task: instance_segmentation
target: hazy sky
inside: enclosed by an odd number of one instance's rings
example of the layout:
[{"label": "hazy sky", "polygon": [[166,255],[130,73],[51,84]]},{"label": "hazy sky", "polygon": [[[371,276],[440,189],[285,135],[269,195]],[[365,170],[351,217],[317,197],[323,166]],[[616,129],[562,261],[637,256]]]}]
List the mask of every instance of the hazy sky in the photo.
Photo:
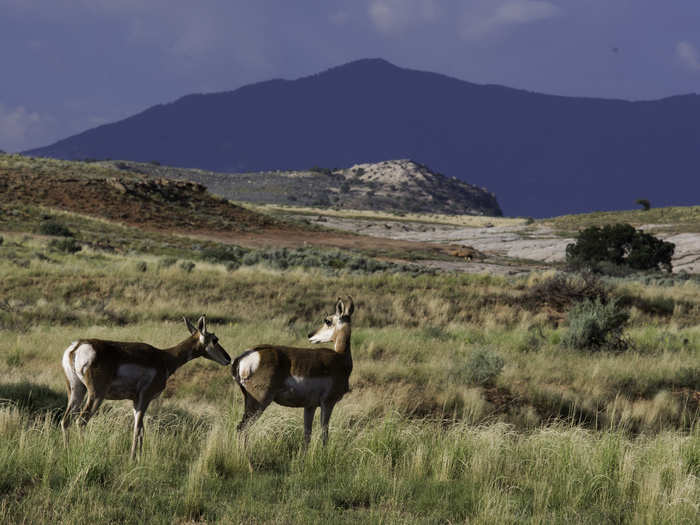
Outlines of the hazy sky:
[{"label": "hazy sky", "polygon": [[120,119],[158,103],[171,101],[188,93],[232,90],[247,83],[274,78],[299,78],[358,58],[381,57],[403,67],[434,71],[477,83],[493,83],[553,94],[634,99],[648,99],[700,91],[700,0],[357,0],[253,0],[0,0],[0,150],[13,151],[40,146],[97,125]]}]

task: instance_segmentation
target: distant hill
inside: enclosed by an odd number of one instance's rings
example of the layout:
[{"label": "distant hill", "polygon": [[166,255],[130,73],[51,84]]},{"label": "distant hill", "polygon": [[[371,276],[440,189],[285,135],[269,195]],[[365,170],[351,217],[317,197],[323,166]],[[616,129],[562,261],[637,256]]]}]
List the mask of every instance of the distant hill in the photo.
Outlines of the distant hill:
[{"label": "distant hill", "polygon": [[114,161],[110,163],[116,169],[159,177],[194,181],[207,187],[214,193],[230,199],[258,203],[279,204],[303,206],[318,206],[350,209],[501,216],[502,212],[494,195],[485,190],[456,179],[432,172],[428,167],[405,159],[371,164],[360,164],[345,169],[333,170],[320,168],[301,171],[275,171],[235,174],[212,172],[201,170],[168,167],[151,163],[140,163],[124,161]]},{"label": "distant hill", "polygon": [[378,58],[357,61],[297,80],[275,80],[249,85],[231,92],[186,96],[172,103],[155,106],[124,120],[95,128],[43,148],[31,150],[28,154],[69,159],[100,158],[124,159],[229,172],[309,169],[313,166],[332,168],[399,158],[413,158],[442,173],[482,186],[497,194],[504,212],[509,215],[549,216],[595,210],[632,208],[639,197],[649,199],[653,206],[697,204],[700,193],[700,95],[688,95],[643,102],[552,96],[492,85],[479,85],[437,74],[400,68]]},{"label": "distant hill", "polygon": [[88,215],[154,230],[162,230],[188,233],[205,231],[209,234],[253,231],[260,233],[273,229],[294,229],[293,225],[283,224],[272,218],[235,205],[208,192],[204,186],[195,182],[158,179],[130,172],[126,172],[101,164],[26,158],[18,155],[0,155],[0,193],[3,205],[11,206],[31,204]]}]

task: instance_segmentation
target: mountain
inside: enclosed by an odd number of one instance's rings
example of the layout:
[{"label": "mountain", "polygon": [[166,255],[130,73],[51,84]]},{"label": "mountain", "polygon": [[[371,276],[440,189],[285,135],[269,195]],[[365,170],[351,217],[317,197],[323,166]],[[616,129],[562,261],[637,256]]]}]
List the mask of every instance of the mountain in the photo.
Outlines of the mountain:
[{"label": "mountain", "polygon": [[634,207],[635,199],[648,198],[654,206],[697,204],[700,193],[700,95],[688,95],[640,102],[545,95],[493,85],[479,85],[433,73],[400,68],[380,59],[364,59],[296,80],[272,80],[246,86],[231,92],[186,96],[172,103],[155,106],[124,120],[94,128],[27,154],[68,159],[105,158],[160,162],[169,165],[230,172],[308,169],[313,165],[328,168],[400,158],[416,159],[440,172],[487,188],[496,194],[506,215],[547,216],[578,212]]},{"label": "mountain", "polygon": [[230,199],[257,203],[328,207],[365,210],[400,211],[423,213],[462,214],[500,216],[502,212],[494,195],[485,190],[451,177],[432,172],[428,167],[406,159],[370,164],[360,164],[344,169],[333,170],[318,168],[300,171],[276,171],[245,173],[223,173],[158,165],[154,163],[141,163],[126,161],[112,161],[101,164],[132,173],[146,174],[152,177],[193,181],[207,187],[214,193]]}]

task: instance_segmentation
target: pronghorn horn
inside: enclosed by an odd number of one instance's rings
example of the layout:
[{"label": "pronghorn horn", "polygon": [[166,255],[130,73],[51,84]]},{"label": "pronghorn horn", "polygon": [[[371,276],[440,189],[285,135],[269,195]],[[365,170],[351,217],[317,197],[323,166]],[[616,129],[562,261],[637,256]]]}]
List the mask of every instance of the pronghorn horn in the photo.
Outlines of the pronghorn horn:
[{"label": "pronghorn horn", "polygon": [[339,296],[336,303],[336,314],[338,315],[342,315],[344,310],[344,306],[341,298]]},{"label": "pronghorn horn", "polygon": [[193,334],[196,332],[196,329],[192,323],[185,317],[183,317],[184,320],[190,333]]},{"label": "pronghorn horn", "polygon": [[354,310],[354,304],[351,296],[347,296],[348,302],[348,303],[345,308],[345,315],[351,316],[353,314]]}]

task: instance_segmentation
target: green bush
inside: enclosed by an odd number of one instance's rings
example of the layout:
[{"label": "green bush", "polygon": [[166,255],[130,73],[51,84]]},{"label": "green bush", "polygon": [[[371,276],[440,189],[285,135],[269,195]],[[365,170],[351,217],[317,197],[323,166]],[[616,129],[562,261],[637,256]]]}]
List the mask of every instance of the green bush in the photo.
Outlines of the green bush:
[{"label": "green bush", "polygon": [[236,261],[230,261],[225,264],[227,271],[231,272],[236,270],[241,266],[240,262]]},{"label": "green bush", "polygon": [[220,244],[210,247],[204,248],[201,253],[203,259],[216,263],[237,262],[249,251],[238,246],[230,245],[224,245]]},{"label": "green bush", "polygon": [[624,266],[637,270],[656,270],[661,269],[670,272],[672,268],[671,260],[675,249],[675,244],[664,241],[624,223],[620,223],[601,227],[592,226],[580,232],[575,243],[569,244],[566,248],[566,259],[570,265],[577,268],[586,267],[602,273],[605,268],[605,262],[618,266]]},{"label": "green bush", "polygon": [[575,305],[568,314],[568,330],[563,339],[562,343],[566,346],[577,349],[594,351],[603,350],[623,350],[627,348],[628,342],[623,336],[623,331],[629,319],[629,312],[619,307],[616,300],[604,303],[598,299],[584,301]]},{"label": "green bush", "polygon": [[53,251],[72,254],[82,250],[82,245],[72,238],[67,238],[63,239],[59,239],[51,240],[48,244],[48,248]]},{"label": "green bush", "polygon": [[515,347],[519,353],[524,353],[537,352],[541,347],[544,341],[544,337],[540,330],[538,334],[537,327],[531,327],[517,342]]},{"label": "green bush", "polygon": [[651,208],[651,204],[649,200],[647,199],[638,199],[634,202],[639,205],[642,206],[643,211],[647,211]]},{"label": "green bush", "polygon": [[534,309],[541,309],[545,304],[562,312],[572,304],[585,300],[600,299],[606,301],[608,294],[608,289],[601,279],[590,272],[583,272],[579,274],[573,274],[558,273],[535,284],[526,291],[520,299],[521,304],[527,308]]},{"label": "green bush", "polygon": [[385,271],[420,273],[434,273],[434,271],[411,265],[400,265],[375,259],[347,253],[340,250],[320,250],[313,248],[305,248],[291,249],[283,248],[266,251],[251,251],[243,255],[239,261],[232,261],[236,266],[230,269],[236,269],[238,264],[246,266],[250,266],[260,263],[273,268],[282,270],[293,267],[314,268],[320,268],[332,271],[346,270],[366,274]]},{"label": "green bush", "polygon": [[158,266],[160,268],[167,268],[171,267],[177,263],[177,259],[172,257],[167,257],[160,260],[159,259]]},{"label": "green bush", "polygon": [[196,265],[193,262],[189,261],[182,261],[179,266],[183,270],[187,273],[191,273],[194,269]]},{"label": "green bush", "polygon": [[46,220],[39,225],[39,233],[44,235],[64,237],[73,237],[74,235],[72,231],[69,228],[62,224],[53,220]]},{"label": "green bush", "polygon": [[464,365],[463,369],[460,371],[459,375],[463,379],[470,383],[482,385],[488,385],[493,383],[504,367],[504,361],[502,357],[489,348],[485,347],[481,347],[474,350]]}]

